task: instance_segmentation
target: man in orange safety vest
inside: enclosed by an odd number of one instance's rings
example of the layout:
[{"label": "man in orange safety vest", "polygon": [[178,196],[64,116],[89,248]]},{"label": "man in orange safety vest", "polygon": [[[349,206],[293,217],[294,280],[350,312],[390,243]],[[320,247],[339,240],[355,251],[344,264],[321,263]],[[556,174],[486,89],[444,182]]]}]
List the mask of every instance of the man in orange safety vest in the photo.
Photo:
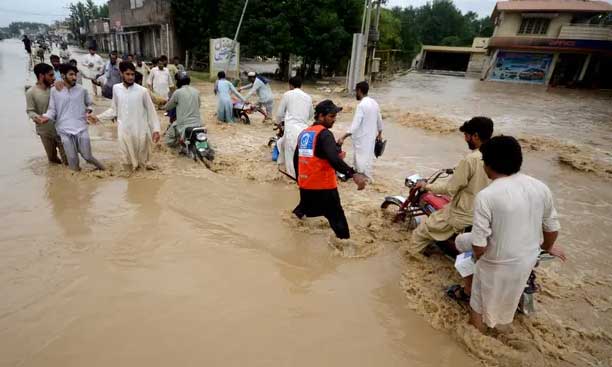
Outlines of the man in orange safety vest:
[{"label": "man in orange safety vest", "polygon": [[324,100],[315,107],[315,121],[313,125],[305,130],[299,135],[297,147],[294,156],[294,163],[300,194],[300,202],[293,212],[298,218],[324,216],[328,221],[336,236],[341,239],[349,239],[350,235],[348,224],[341,203],[337,187],[336,172],[342,173],[348,178],[352,178],[360,191],[364,188],[368,179],[362,174],[357,173],[343,161],[345,154],[336,143],[333,133],[329,129],[335,124],[337,113],[343,109],[338,107],[330,100]]}]

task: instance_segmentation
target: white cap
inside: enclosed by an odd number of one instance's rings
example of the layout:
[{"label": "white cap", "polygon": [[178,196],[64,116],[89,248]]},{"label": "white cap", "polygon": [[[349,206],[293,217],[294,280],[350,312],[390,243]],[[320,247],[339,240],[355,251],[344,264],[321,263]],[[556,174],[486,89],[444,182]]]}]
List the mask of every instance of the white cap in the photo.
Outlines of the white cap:
[{"label": "white cap", "polygon": [[253,72],[249,72],[248,75],[247,73],[248,77],[255,77],[256,75],[256,73],[252,71]]}]

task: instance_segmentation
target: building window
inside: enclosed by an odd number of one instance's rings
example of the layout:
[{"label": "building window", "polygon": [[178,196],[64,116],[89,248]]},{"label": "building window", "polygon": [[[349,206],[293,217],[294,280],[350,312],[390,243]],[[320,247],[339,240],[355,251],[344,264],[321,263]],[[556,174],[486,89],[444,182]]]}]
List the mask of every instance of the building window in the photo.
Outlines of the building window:
[{"label": "building window", "polygon": [[130,5],[131,9],[133,9],[143,7],[144,0],[130,0]]},{"label": "building window", "polygon": [[523,18],[520,26],[518,34],[534,34],[543,35],[547,34],[547,31],[550,23],[550,19],[544,18]]}]

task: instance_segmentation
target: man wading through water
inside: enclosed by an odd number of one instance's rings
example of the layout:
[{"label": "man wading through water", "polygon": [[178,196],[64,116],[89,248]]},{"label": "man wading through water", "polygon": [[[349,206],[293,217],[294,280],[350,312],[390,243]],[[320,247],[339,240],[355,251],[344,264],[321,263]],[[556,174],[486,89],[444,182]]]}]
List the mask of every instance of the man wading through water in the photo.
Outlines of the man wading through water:
[{"label": "man wading through water", "polygon": [[328,221],[337,238],[342,239],[350,238],[349,227],[341,203],[337,188],[336,171],[345,174],[348,178],[352,177],[359,190],[365,189],[367,179],[364,175],[357,173],[343,161],[345,153],[340,151],[332,132],[328,130],[334,125],[337,113],[342,110],[330,100],[324,100],[315,107],[315,121],[313,125],[305,129],[298,137],[298,144],[293,158],[300,194],[300,202],[293,212],[298,218],[324,216]]},{"label": "man wading through water", "polygon": [[93,102],[85,89],[76,83],[78,70],[74,66],[67,64],[61,64],[60,69],[65,87],[60,90],[54,87],[51,91],[49,106],[47,111],[39,120],[41,124],[45,124],[54,119],[57,132],[60,137],[66,155],[69,168],[75,171],[80,171],[79,154],[88,162],[100,170],[104,170],[104,166],[92,155],[91,149],[90,138],[88,132],[88,121],[91,117],[91,106]]},{"label": "man wading through water", "polygon": [[[43,63],[39,63],[33,68],[38,82],[26,92],[26,98],[27,114],[36,124],[36,132],[40,137],[44,148],[48,158],[49,162],[59,164],[67,164],[67,160],[60,137],[57,133],[53,121],[41,119],[42,116],[48,109],[50,98],[51,88],[55,81],[54,70],[50,65]],[[58,151],[61,158],[58,157]]]},{"label": "man wading through water", "polygon": [[110,108],[100,115],[99,119],[111,119],[116,118],[118,125],[117,130],[119,147],[123,157],[123,165],[134,170],[139,168],[152,169],[157,168],[149,162],[153,143],[157,143],[160,138],[160,123],[153,103],[147,89],[135,83],[135,67],[131,62],[125,61],[119,65],[123,82],[113,85],[112,98]]}]

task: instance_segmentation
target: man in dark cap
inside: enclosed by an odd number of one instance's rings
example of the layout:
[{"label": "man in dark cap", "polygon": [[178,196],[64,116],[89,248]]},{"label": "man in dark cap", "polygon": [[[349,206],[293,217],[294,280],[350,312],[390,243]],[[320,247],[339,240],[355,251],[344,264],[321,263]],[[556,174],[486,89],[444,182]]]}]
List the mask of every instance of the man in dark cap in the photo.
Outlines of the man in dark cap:
[{"label": "man in dark cap", "polygon": [[24,47],[30,58],[30,63],[32,63],[32,51],[31,46],[32,42],[31,41],[26,34],[25,36],[24,34],[22,41],[24,45]]},{"label": "man in dark cap", "polygon": [[482,156],[479,147],[491,138],[493,131],[493,121],[487,117],[475,117],[461,125],[459,130],[463,133],[470,152],[458,163],[451,178],[446,181],[441,181],[431,184],[422,181],[417,184],[417,188],[452,197],[452,201],[445,207],[429,216],[426,220],[422,221],[412,234],[412,242],[409,247],[409,251],[414,254],[422,251],[430,244],[437,241],[445,241],[472,225],[473,205],[476,194],[488,185],[489,181],[483,167]]},{"label": "man in dark cap", "polygon": [[336,236],[341,239],[349,239],[350,235],[348,224],[341,203],[337,187],[336,171],[353,179],[359,190],[365,188],[367,177],[358,173],[343,161],[345,155],[336,143],[333,133],[329,130],[335,123],[337,113],[343,109],[338,107],[330,100],[324,100],[315,107],[315,121],[313,125],[306,129],[299,135],[297,147],[294,156],[294,165],[298,184],[300,191],[300,202],[293,212],[298,218],[324,216],[328,221]]}]

